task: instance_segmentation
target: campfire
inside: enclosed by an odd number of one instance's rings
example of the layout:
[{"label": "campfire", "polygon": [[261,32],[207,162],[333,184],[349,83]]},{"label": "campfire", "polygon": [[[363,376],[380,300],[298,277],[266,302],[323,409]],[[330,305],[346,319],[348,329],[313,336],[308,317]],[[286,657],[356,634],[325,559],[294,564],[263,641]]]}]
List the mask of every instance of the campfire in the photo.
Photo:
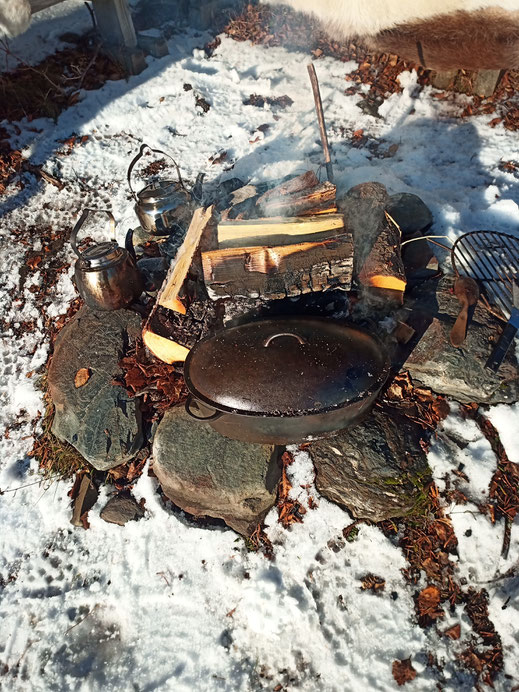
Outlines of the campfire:
[{"label": "campfire", "polygon": [[[444,276],[426,238],[449,250],[428,235],[433,216],[419,197],[408,193],[390,195],[382,183],[366,182],[339,193],[335,185],[316,77],[311,73],[328,180],[311,170],[276,181],[253,184],[231,178],[211,192],[202,193],[202,175],[188,191],[175,161],[176,180],[164,179],[162,165],[146,167],[156,178],[138,193],[131,184],[133,168],[148,146],[142,145],[127,174],[140,226],[128,234],[125,250],[112,241],[80,251],[75,236],[91,210],[84,211],[73,233],[78,289],[87,304],[59,335],[49,373],[49,387],[56,411],[52,431],[72,444],[97,469],[110,471],[119,489],[126,488],[143,468],[146,444],[152,449],[153,469],[167,498],[193,516],[219,517],[241,534],[258,536],[258,526],[276,501],[278,483],[284,479],[285,445],[303,445],[313,460],[319,493],[349,508],[355,517],[379,521],[418,511],[429,474],[426,455],[431,435],[449,410],[446,395],[466,404],[507,402],[519,400],[517,361],[507,348],[514,332],[517,292],[509,258],[517,250],[495,234],[462,236],[452,248],[453,274]],[[95,331],[101,331],[107,344],[99,351],[92,340]],[[478,242],[478,262],[467,261]],[[70,359],[70,339],[77,345],[77,356]],[[75,508],[75,524],[81,517],[81,506]],[[287,516],[296,516],[293,504]]]}]

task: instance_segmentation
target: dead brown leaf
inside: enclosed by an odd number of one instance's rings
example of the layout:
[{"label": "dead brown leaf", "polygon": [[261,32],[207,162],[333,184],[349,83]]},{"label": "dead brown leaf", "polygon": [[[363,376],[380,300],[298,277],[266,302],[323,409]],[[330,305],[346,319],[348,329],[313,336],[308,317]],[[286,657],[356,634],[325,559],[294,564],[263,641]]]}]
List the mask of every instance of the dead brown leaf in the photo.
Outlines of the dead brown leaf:
[{"label": "dead brown leaf", "polygon": [[361,586],[362,590],[370,590],[374,592],[383,591],[385,587],[385,579],[370,573],[361,578]]},{"label": "dead brown leaf", "polygon": [[444,631],[444,635],[449,638],[453,640],[456,640],[460,638],[461,634],[461,626],[459,623]]},{"label": "dead brown leaf", "polygon": [[439,606],[441,595],[439,588],[433,585],[431,585],[424,588],[418,595],[418,608],[421,616],[427,616],[433,620],[444,616],[444,611]]},{"label": "dead brown leaf", "polygon": [[91,376],[91,370],[88,368],[82,368],[77,371],[74,380],[75,388],[79,388],[83,386],[87,383]]},{"label": "dead brown leaf", "polygon": [[412,665],[410,659],[406,659],[404,660],[396,660],[393,662],[392,669],[393,676],[398,685],[401,686],[410,681],[414,680],[417,674],[417,672]]}]

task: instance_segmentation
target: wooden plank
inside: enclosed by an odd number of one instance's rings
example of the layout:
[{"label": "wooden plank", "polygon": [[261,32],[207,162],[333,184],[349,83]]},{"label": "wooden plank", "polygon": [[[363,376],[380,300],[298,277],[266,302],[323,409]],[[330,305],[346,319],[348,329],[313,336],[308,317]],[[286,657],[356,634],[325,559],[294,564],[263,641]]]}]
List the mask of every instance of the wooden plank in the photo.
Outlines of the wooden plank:
[{"label": "wooden plank", "polygon": [[311,240],[321,240],[336,236],[342,233],[344,229],[344,217],[340,214],[325,214],[316,216],[300,217],[277,217],[243,220],[227,220],[218,224],[218,242],[220,249],[242,247],[267,246],[275,246]]},{"label": "wooden plank", "polygon": [[127,0],[92,0],[93,7],[97,22],[99,31],[104,43],[108,46],[116,46],[130,48],[137,48],[137,39],[129,6]]},{"label": "wooden plank", "polygon": [[318,242],[301,243],[275,247],[255,247],[221,250],[202,253],[202,261],[205,284],[211,298],[242,297],[277,299],[321,291],[340,286],[346,289],[350,288],[353,269],[353,240],[349,233],[335,238]]},{"label": "wooden plank", "polygon": [[212,206],[205,210],[201,208],[195,210],[189,227],[183,242],[178,251],[169,273],[162,288],[157,298],[157,304],[163,307],[185,314],[186,310],[184,305],[179,296],[180,290],[185,279],[200,241],[201,236],[211,219],[213,211]]}]

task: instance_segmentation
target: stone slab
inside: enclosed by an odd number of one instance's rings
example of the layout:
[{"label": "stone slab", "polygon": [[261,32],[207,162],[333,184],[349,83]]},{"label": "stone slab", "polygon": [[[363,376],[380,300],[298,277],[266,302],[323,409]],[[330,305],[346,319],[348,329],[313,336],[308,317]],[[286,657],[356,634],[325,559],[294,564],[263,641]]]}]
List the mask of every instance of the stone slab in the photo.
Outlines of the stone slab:
[{"label": "stone slab", "polygon": [[314,463],[316,471],[316,487],[324,497],[345,507],[357,518],[367,519],[376,522],[386,519],[405,515],[413,511],[421,500],[423,483],[430,473],[425,453],[420,443],[423,433],[422,428],[403,417],[394,418],[375,409],[363,422],[332,437],[312,443],[308,450]]}]

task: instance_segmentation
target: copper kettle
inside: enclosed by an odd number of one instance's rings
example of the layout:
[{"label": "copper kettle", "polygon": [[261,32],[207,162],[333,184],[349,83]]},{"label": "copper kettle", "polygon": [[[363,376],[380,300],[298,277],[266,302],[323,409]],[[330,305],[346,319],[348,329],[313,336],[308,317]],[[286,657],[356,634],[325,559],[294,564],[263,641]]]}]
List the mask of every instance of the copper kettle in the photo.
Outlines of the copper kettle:
[{"label": "copper kettle", "polygon": [[[179,168],[174,159],[161,150],[152,148],[144,142],[140,148],[139,152],[130,163],[127,174],[128,184],[135,201],[135,210],[142,229],[152,235],[162,236],[169,235],[176,230],[185,231],[189,225],[194,209],[194,204],[200,200],[203,174],[199,174],[193,188],[190,192],[184,184]],[[131,178],[133,170],[136,164],[142,157],[145,149],[149,149],[152,153],[162,154],[171,160],[176,168],[178,180],[160,179],[150,183],[137,193],[133,190]]]},{"label": "copper kettle", "polygon": [[109,217],[111,234],[115,234],[115,220],[113,215],[110,211],[85,208],[73,229],[71,236],[71,245],[78,258],[75,265],[75,281],[79,294],[90,308],[98,310],[114,310],[126,307],[142,293],[143,285],[142,278],[136,266],[136,259],[132,243],[131,232],[126,236],[126,248],[120,247],[115,239],[93,245],[80,252],[77,245],[77,234],[89,216],[95,213],[104,213]]}]

